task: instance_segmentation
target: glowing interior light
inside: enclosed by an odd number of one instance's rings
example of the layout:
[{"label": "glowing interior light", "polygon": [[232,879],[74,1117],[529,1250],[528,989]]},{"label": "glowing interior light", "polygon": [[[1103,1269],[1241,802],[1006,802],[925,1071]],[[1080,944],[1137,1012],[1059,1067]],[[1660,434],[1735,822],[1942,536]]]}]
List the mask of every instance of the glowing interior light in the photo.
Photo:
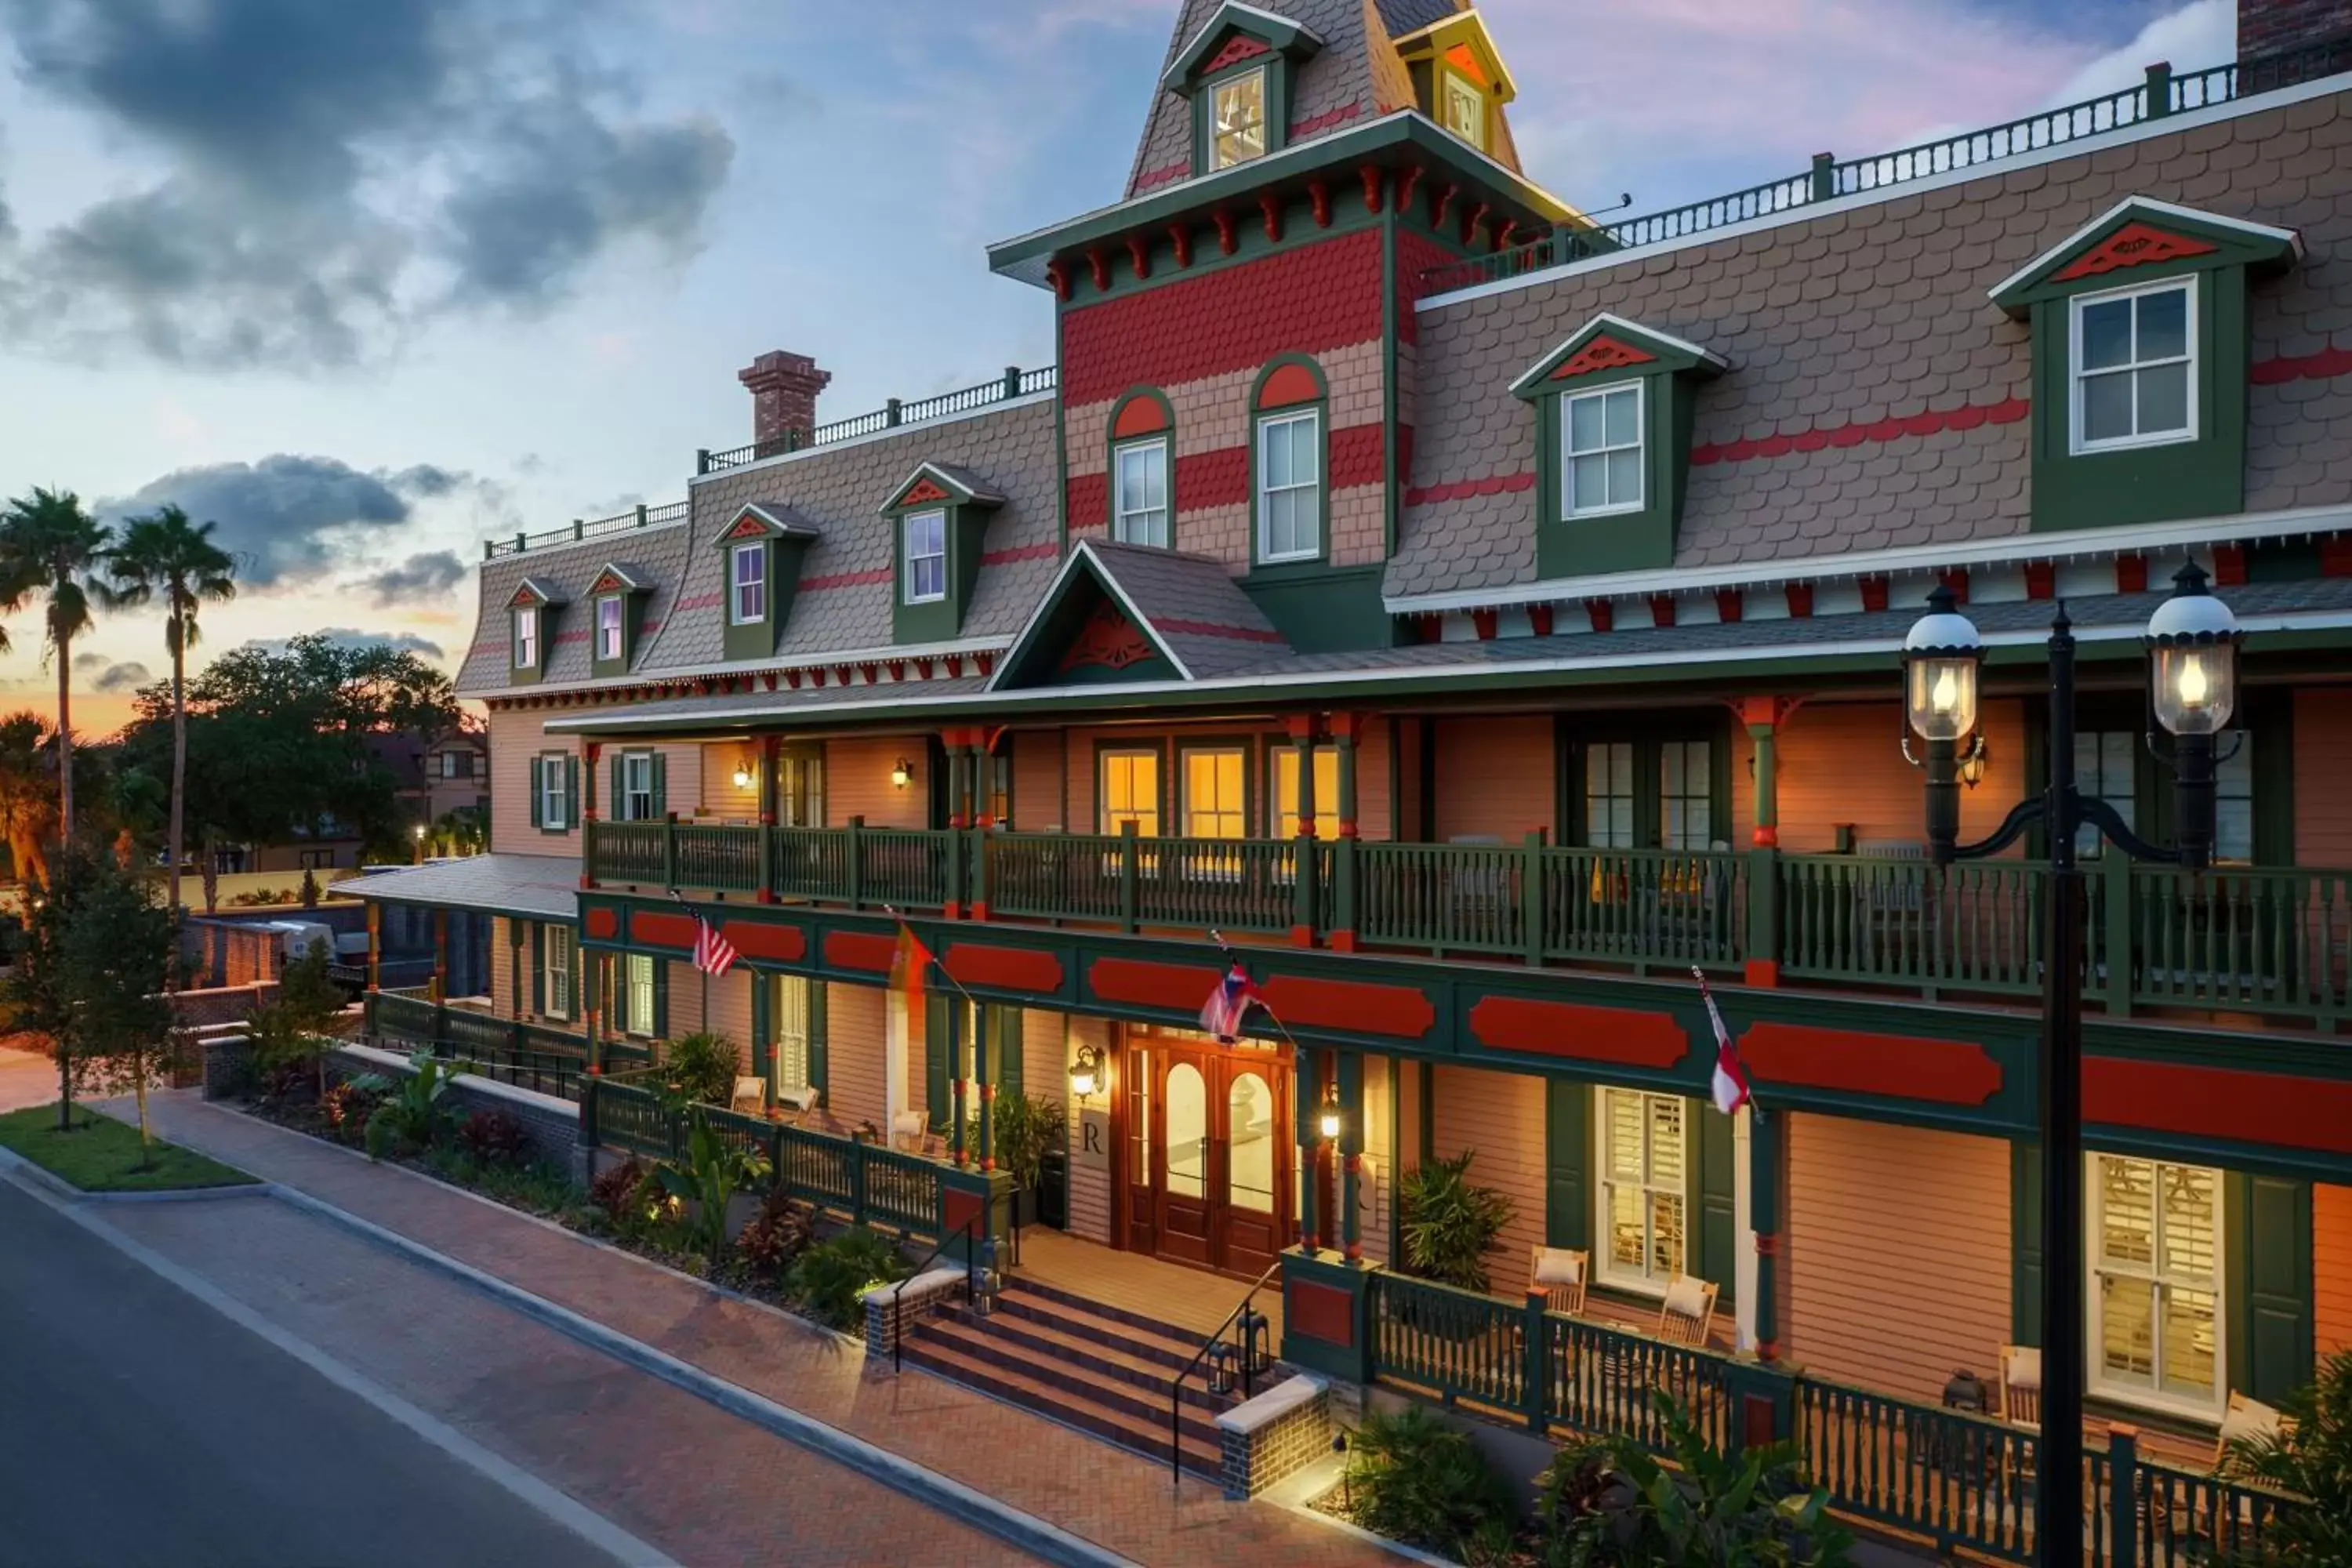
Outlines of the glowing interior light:
[{"label": "glowing interior light", "polygon": [[1957,708],[1958,700],[1958,684],[1952,670],[1948,667],[1939,672],[1931,692],[1931,702],[1937,712],[1949,713]]},{"label": "glowing interior light", "polygon": [[2192,658],[2183,661],[2178,683],[2178,695],[2183,705],[2190,707],[2202,707],[2210,698],[2210,685],[2202,659]]}]

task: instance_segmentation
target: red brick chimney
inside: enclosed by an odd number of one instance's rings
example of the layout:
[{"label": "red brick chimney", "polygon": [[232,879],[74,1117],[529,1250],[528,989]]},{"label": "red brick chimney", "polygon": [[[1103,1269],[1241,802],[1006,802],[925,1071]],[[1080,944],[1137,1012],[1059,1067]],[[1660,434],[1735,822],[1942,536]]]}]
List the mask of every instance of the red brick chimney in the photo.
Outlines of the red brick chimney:
[{"label": "red brick chimney", "polygon": [[810,357],[781,351],[761,353],[738,375],[754,399],[753,440],[761,448],[784,448],[788,432],[798,431],[803,439],[815,427],[815,399],[830,382],[830,373],[820,370]]},{"label": "red brick chimney", "polygon": [[2238,33],[2237,58],[2242,61],[2256,60],[2352,35],[2352,0],[2238,0]]}]

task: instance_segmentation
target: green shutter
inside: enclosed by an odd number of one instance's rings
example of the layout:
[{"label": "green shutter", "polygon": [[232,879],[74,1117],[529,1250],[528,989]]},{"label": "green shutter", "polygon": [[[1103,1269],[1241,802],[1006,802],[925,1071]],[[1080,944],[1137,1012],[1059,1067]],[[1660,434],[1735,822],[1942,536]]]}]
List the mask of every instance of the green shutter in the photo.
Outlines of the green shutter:
[{"label": "green shutter", "polygon": [[546,955],[548,948],[550,926],[539,922],[532,927],[530,966],[530,1005],[533,1015],[544,1016],[546,1010]]},{"label": "green shutter", "polygon": [[1692,1142],[1696,1154],[1694,1187],[1696,1222],[1688,1267],[1691,1273],[1717,1285],[1719,1302],[1731,1303],[1736,1292],[1738,1245],[1736,1184],[1737,1150],[1733,1118],[1717,1111],[1710,1100],[1687,1100],[1685,1116],[1696,1118],[1696,1136]]},{"label": "green shutter", "polygon": [[951,1112],[949,1062],[950,1000],[946,995],[927,993],[924,1022],[924,1054],[929,1121],[932,1129],[943,1131],[949,1127]]},{"label": "green shutter", "polygon": [[2308,1181],[2228,1172],[2225,1175],[2228,1297],[2229,1380],[2231,1386],[2271,1405],[2311,1383],[2314,1375],[2313,1248],[2312,1186]]},{"label": "green shutter", "polygon": [[827,1089],[827,1003],[830,986],[823,980],[810,979],[808,983],[807,1023],[809,1038],[808,1054],[808,1081],[822,1096]]},{"label": "green shutter", "polygon": [[579,762],[577,756],[567,756],[563,761],[565,784],[564,795],[566,819],[561,826],[568,829],[579,826],[583,819],[583,805],[580,791],[581,778]]},{"label": "green shutter", "polygon": [[608,765],[609,787],[605,813],[609,820],[625,820],[623,759],[621,753],[616,752]]},{"label": "green shutter", "polygon": [[2041,1313],[2043,1273],[2042,1161],[2039,1143],[2020,1140],[2011,1142],[2012,1342],[2020,1346],[2038,1346],[2041,1342]]},{"label": "green shutter", "polygon": [[[1590,1086],[1580,1080],[1557,1077],[1547,1081],[1546,1184],[1545,1232],[1547,1246],[1580,1249],[1589,1247],[1591,1210],[1588,1179],[1591,1152],[1592,1112]],[[1432,1119],[1425,1093],[1423,1121],[1425,1131]]]},{"label": "green shutter", "polygon": [[996,1079],[1001,1096],[1021,1097],[1024,1092],[1024,1010],[1016,1006],[993,1006],[989,1010],[993,1016],[992,1026],[995,1055]]},{"label": "green shutter", "polygon": [[653,1015],[649,1032],[654,1037],[666,1039],[668,1035],[668,1018],[669,962],[658,956],[653,960]]},{"label": "green shutter", "polygon": [[764,1080],[772,1080],[773,1042],[773,1011],[772,1004],[776,983],[774,976],[757,971],[751,973],[751,1072]]},{"label": "green shutter", "polygon": [[532,827],[543,829],[550,826],[543,821],[543,781],[542,773],[547,760],[543,757],[537,757],[532,760],[528,772],[530,824]]},{"label": "green shutter", "polygon": [[666,753],[656,750],[652,755],[651,767],[652,818],[658,821],[667,816],[666,783]]}]

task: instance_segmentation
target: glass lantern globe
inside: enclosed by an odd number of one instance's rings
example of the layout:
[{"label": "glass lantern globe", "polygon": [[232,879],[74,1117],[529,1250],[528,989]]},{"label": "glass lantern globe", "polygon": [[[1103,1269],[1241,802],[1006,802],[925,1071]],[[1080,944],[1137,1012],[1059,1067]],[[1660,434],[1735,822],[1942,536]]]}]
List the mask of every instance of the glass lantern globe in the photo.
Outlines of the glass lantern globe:
[{"label": "glass lantern globe", "polygon": [[2242,635],[2228,605],[2210,592],[2205,573],[2190,561],[2174,576],[2175,589],[2151,617],[2147,632],[2153,703],[2158,723],[2175,736],[2210,736],[2225,729],[2234,710],[2237,650]]},{"label": "glass lantern globe", "polygon": [[1977,721],[1979,668],[1984,649],[1975,625],[1958,612],[1950,589],[1940,585],[1928,595],[1929,613],[1914,624],[1905,641],[1907,722],[1922,740],[1958,742],[1974,730]]}]

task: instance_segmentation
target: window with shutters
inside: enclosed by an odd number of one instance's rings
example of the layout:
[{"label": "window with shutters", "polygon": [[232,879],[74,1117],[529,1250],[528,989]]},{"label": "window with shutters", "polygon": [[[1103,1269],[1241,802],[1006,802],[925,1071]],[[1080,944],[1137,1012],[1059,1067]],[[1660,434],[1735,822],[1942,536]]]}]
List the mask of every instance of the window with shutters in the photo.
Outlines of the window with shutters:
[{"label": "window with shutters", "polygon": [[542,976],[542,1012],[551,1018],[568,1020],[574,1015],[574,977],[576,971],[576,937],[570,927],[550,924],[541,926],[540,949]]},{"label": "window with shutters", "polygon": [[631,752],[622,753],[618,760],[619,785],[614,804],[616,819],[624,821],[648,821],[656,817],[656,754],[650,752]]},{"label": "window with shutters", "polygon": [[780,975],[774,978],[775,990],[771,1009],[773,1088],[778,1094],[804,1090],[811,1083],[811,981],[802,976]]},{"label": "window with shutters", "polygon": [[1598,1274],[1604,1282],[1644,1293],[1663,1293],[1675,1276],[1685,1268],[1688,1231],[1690,1156],[1686,1101],[1679,1097],[1604,1088],[1596,1094],[1601,1178],[1597,1209],[1601,1236]]},{"label": "window with shutters", "polygon": [[656,960],[649,954],[628,953],[620,958],[620,983],[615,999],[616,1025],[627,1035],[648,1037],[656,1032]]},{"label": "window with shutters", "polygon": [[566,831],[572,824],[570,778],[572,760],[564,753],[547,753],[536,758],[538,805],[538,824],[542,831],[555,833]]},{"label": "window with shutters", "polygon": [[2223,1172],[2214,1169],[2094,1152],[2087,1156],[2090,1245],[2089,1337],[2094,1348],[2091,1389],[2108,1397],[2210,1417],[2220,1414],[2227,1390],[2223,1332]]}]

